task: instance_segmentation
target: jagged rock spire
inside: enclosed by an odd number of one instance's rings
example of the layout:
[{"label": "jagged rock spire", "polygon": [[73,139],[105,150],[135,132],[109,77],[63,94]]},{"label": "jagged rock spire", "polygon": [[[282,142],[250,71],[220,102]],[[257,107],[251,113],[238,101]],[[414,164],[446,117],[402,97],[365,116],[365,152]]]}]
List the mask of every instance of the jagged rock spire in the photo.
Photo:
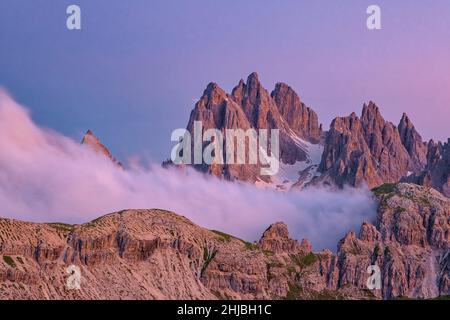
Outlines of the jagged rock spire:
[{"label": "jagged rock spire", "polygon": [[284,83],[277,83],[274,90],[272,91],[271,96],[275,101],[279,111],[282,116],[288,123],[291,129],[304,139],[317,142],[322,138],[322,131],[319,125],[317,114],[303,103],[298,95],[291,87]]},{"label": "jagged rock spire", "polygon": [[278,222],[271,225],[263,234],[263,235],[259,241],[259,245],[261,249],[279,253],[308,253],[312,251],[312,247],[310,243],[307,239],[303,239],[300,244],[297,240],[291,239],[289,233],[287,225],[283,222]]},{"label": "jagged rock spire", "polygon": [[112,162],[120,167],[124,167],[121,163],[117,161],[115,157],[113,157],[106,146],[101,143],[99,139],[95,136],[93,132],[89,129],[84,136],[81,142],[81,144],[87,146],[91,148],[96,152],[102,154],[111,160]]},{"label": "jagged rock spire", "polygon": [[423,141],[421,136],[416,130],[413,124],[405,112],[403,115],[398,126],[399,133],[403,144],[411,157],[410,168],[411,171],[417,171],[422,170],[426,166],[427,160],[427,146]]}]

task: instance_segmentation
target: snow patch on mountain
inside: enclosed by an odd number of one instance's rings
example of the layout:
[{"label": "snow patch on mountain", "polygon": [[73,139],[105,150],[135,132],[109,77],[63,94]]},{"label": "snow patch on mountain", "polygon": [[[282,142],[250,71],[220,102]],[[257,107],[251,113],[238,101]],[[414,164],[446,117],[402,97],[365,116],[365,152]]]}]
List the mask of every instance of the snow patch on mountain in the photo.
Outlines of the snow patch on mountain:
[{"label": "snow patch on mountain", "polygon": [[280,191],[289,191],[295,184],[295,187],[302,187],[312,180],[318,173],[317,171],[319,166],[324,148],[323,144],[314,144],[302,139],[291,130],[290,136],[297,146],[303,149],[307,155],[307,161],[298,161],[294,164],[287,164],[280,162],[279,170],[277,174],[271,177],[271,183],[260,180],[256,181],[255,185],[260,188],[266,189],[272,189]]}]

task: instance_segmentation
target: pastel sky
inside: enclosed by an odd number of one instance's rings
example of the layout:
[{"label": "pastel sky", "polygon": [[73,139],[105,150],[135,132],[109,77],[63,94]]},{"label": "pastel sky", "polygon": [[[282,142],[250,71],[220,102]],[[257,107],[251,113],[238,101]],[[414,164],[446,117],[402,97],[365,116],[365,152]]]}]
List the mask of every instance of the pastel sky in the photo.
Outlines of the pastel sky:
[{"label": "pastel sky", "polygon": [[[335,116],[348,114],[353,111],[360,113],[363,102],[373,100],[379,105],[388,120],[398,123],[402,112],[407,112],[424,138],[447,139],[450,135],[450,0],[405,1],[401,0],[310,0],[306,1],[224,0],[135,0],[131,1],[115,0],[1,0],[0,5],[0,83],[21,103],[29,107],[36,122],[77,139],[88,129],[92,129],[119,158],[128,155],[140,155],[158,161],[168,158],[171,147],[170,134],[176,128],[185,127],[192,107],[210,81],[218,82],[227,91],[253,71],[257,71],[263,84],[271,91],[277,81],[286,82],[298,92],[304,102],[315,110],[326,127]],[[82,8],[82,31],[66,30],[66,6],[77,3]],[[369,31],[366,27],[366,8],[375,2],[382,10],[382,31]]]}]

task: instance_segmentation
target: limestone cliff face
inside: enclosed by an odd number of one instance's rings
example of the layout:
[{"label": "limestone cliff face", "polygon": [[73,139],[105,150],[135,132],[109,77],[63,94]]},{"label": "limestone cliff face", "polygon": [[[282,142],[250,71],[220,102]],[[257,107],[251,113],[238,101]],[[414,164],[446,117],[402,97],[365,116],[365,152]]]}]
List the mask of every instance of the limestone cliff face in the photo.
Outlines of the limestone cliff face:
[{"label": "limestone cliff face", "polygon": [[350,116],[335,118],[331,124],[330,129],[326,134],[324,150],[319,168],[320,174],[305,186],[322,184],[335,187],[367,185],[372,188],[388,183],[395,183],[400,181],[414,183],[424,186],[432,187],[450,197],[450,150],[449,143],[444,144],[431,140],[428,144],[424,142],[412,122],[406,114],[403,115],[397,127],[383,118],[378,107],[371,101],[368,105],[364,104],[360,118],[354,112]]},{"label": "limestone cliff face", "polygon": [[[191,113],[187,128],[194,140],[194,121],[201,121],[202,125],[202,132],[200,132],[201,137],[205,131],[211,129],[219,129],[225,139],[227,129],[240,129],[245,131],[252,127],[241,107],[215,83],[210,83],[205,90],[202,96]],[[233,165],[225,164],[208,165],[203,163],[194,165],[197,170],[230,180],[255,181],[259,175],[259,165]],[[226,159],[226,139],[224,143],[223,159]],[[191,155],[191,163],[194,163],[194,154]],[[210,143],[202,143],[204,148]],[[194,150],[194,141],[192,141],[192,150]]]},{"label": "limestone cliff face", "polygon": [[410,156],[410,172],[417,172],[423,170],[427,164],[427,148],[426,143],[424,143],[421,136],[417,131],[408,116],[404,113],[400,122],[398,126],[398,130],[403,144],[408,152]]},{"label": "limestone cliff face", "polygon": [[[300,242],[290,238],[287,226],[283,223],[276,223],[267,229],[258,243],[249,243],[221,232],[207,230],[178,215],[163,210],[128,210],[107,215],[83,225],[35,224],[0,218],[0,299],[309,299],[367,299],[380,298],[389,299],[401,296],[429,298],[450,294],[450,200],[434,190],[410,184],[383,185],[375,191],[380,203],[377,220],[363,224],[358,235],[351,231],[339,242],[336,255],[330,251],[314,252],[306,239]],[[378,265],[381,271],[382,289],[371,291],[366,288],[367,269],[371,265]],[[69,290],[65,284],[69,276],[66,272],[69,265],[79,266],[82,275],[81,290]]]},{"label": "limestone cliff face", "polygon": [[[281,173],[276,177],[261,176],[261,158],[257,165],[249,164],[247,141],[245,164],[205,164],[193,165],[200,171],[233,181],[244,181],[264,186],[271,185],[280,190],[302,189],[309,186],[326,185],[335,188],[341,188],[346,185],[355,186],[367,185],[372,188],[386,183],[409,182],[433,187],[449,197],[450,193],[450,149],[447,144],[433,142],[425,143],[409,117],[404,113],[397,127],[384,119],[377,105],[373,102],[364,105],[360,117],[353,113],[346,117],[338,117],[333,120],[328,131],[323,131],[316,113],[302,102],[298,94],[288,84],[278,83],[270,94],[262,85],[256,72],[248,76],[247,81],[241,80],[229,95],[215,83],[210,83],[193,109],[186,129],[193,134],[195,121],[203,121],[203,131],[210,129],[219,129],[224,137],[224,150],[223,159],[226,159],[225,148],[231,142],[226,139],[225,129],[241,129],[245,131],[249,129],[280,129],[280,157],[282,165]],[[208,146],[209,142],[205,142],[202,147]],[[163,164],[170,165],[170,161]],[[290,176],[286,178],[286,171]]]},{"label": "limestone cliff face", "polygon": [[289,234],[288,227],[285,223],[281,222],[277,222],[269,227],[264,233],[258,244],[262,250],[266,250],[277,253],[300,253],[307,254],[312,251],[312,247],[307,239],[303,239],[300,243],[296,240],[291,239]]},{"label": "limestone cliff face", "polygon": [[372,102],[363,106],[361,118],[357,117],[355,113],[345,118],[336,118],[332,123],[326,138],[324,151],[319,169],[324,174],[315,181],[341,186],[346,185],[358,186],[366,184],[370,187],[375,187],[384,183],[391,183],[398,182],[402,177],[407,175],[408,169],[411,161],[408,152],[403,144],[398,129],[391,123],[384,120],[376,104]]},{"label": "limestone cliff face", "polygon": [[[262,85],[257,74],[252,72],[248,77],[245,83],[242,79],[229,95],[215,83],[209,84],[192,111],[188,122],[187,129],[193,136],[194,132],[194,121],[201,121],[203,125],[202,135],[206,129],[219,129],[224,137],[224,146],[228,144],[225,129],[257,130],[262,129],[278,129],[280,133],[280,159],[283,163],[292,165],[298,162],[310,161],[306,146],[301,143],[301,139],[317,144],[323,136],[315,113],[301,103],[296,93],[285,85],[278,85],[271,96]],[[246,154],[245,165],[208,165],[204,163],[200,165],[195,165],[196,169],[230,180],[236,180],[254,182],[258,180],[269,182],[271,178],[260,176],[261,161],[256,165],[248,163],[248,142],[246,142]],[[224,147],[223,159],[226,159],[226,151]],[[210,143],[205,143],[205,147]]]},{"label": "limestone cliff face", "polygon": [[427,298],[449,294],[449,278],[450,274],[446,271],[450,249],[450,200],[433,189],[420,187],[410,184],[399,184],[395,185],[385,185],[375,190],[379,198],[379,205],[378,218],[374,225],[367,223],[363,225],[358,236],[351,232],[340,242],[337,256],[340,273],[339,280],[340,285],[350,284],[360,286],[367,279],[365,268],[371,264],[376,264],[381,268],[382,282],[382,290],[377,295],[386,298],[392,298],[400,296]]},{"label": "limestone cliff face", "polygon": [[348,117],[334,119],[325,140],[325,147],[321,163],[318,170],[324,174],[313,181],[332,185],[336,185],[342,187],[347,184],[355,186],[361,185],[367,183],[372,186],[381,184],[382,180],[376,171],[377,165],[371,154],[369,147],[365,139],[365,134],[362,121],[353,113]]},{"label": "limestone cliff face", "polygon": [[322,138],[323,132],[318,120],[317,114],[303,103],[300,98],[294,90],[286,84],[282,83],[277,83],[274,90],[272,91],[271,96],[274,100],[282,116],[288,123],[291,129],[301,137],[314,143],[319,142]]},{"label": "limestone cliff face", "polygon": [[450,138],[447,143],[443,144],[440,142],[435,142],[432,140],[428,143],[427,154],[427,163],[424,169],[409,176],[404,178],[403,181],[410,182],[434,188],[438,190],[448,197],[450,197]]},{"label": "limestone cliff face", "polygon": [[384,183],[391,182],[396,182],[407,173],[409,160],[409,156],[401,141],[400,135],[397,129],[392,123],[385,121],[375,103],[371,103],[364,105],[361,118],[365,133],[365,139],[369,147],[379,175]]}]

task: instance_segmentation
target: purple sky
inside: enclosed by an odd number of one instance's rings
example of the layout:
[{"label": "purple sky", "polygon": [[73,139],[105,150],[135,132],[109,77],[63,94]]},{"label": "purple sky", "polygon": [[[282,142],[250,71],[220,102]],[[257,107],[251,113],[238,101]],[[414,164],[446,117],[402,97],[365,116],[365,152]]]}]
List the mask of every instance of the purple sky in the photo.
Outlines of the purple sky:
[{"label": "purple sky", "polygon": [[[360,111],[364,101],[375,100],[388,120],[398,123],[402,112],[407,112],[424,138],[446,139],[450,134],[448,122],[450,118],[450,0],[423,0],[412,3],[403,0],[375,1],[355,0],[335,1],[327,0],[293,1],[231,0],[211,1],[135,0],[131,1],[115,0],[55,1],[45,0],[1,0],[0,5],[0,85],[6,87],[18,101],[29,107],[38,123],[78,139],[90,127],[119,158],[136,153],[159,161],[168,157],[171,147],[170,134],[173,129],[185,126],[194,103],[210,80],[216,82],[229,91],[239,80],[257,70],[264,85],[271,91],[276,81],[286,82],[298,92],[304,102],[315,110],[326,128],[334,117]],[[68,31],[65,27],[66,7],[70,4],[80,4],[82,11],[82,31]],[[369,31],[366,27],[366,7],[374,2],[381,7],[383,31]]]}]

